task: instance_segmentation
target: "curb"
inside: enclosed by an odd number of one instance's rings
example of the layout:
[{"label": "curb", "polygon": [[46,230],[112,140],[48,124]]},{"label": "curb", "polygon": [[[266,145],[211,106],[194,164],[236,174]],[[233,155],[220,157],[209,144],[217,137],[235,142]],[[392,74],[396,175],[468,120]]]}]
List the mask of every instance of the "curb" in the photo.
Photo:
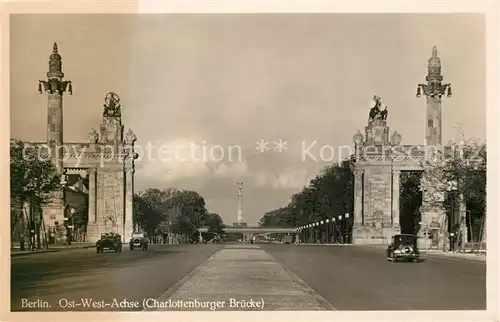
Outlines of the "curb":
[{"label": "curb", "polygon": [[22,252],[17,253],[13,253],[11,252],[10,256],[12,257],[25,256],[38,254],[49,253],[59,252],[64,251],[80,249],[93,248],[96,246],[94,245],[87,245],[85,246],[75,247],[59,248],[45,249],[38,251],[29,251],[29,250]]},{"label": "curb", "polygon": [[479,259],[484,257],[460,257],[450,256],[438,254],[431,254],[423,252],[421,253],[425,254],[425,258],[437,258],[447,260],[455,261],[459,261],[485,263],[487,262],[487,258],[485,255],[484,259]]}]

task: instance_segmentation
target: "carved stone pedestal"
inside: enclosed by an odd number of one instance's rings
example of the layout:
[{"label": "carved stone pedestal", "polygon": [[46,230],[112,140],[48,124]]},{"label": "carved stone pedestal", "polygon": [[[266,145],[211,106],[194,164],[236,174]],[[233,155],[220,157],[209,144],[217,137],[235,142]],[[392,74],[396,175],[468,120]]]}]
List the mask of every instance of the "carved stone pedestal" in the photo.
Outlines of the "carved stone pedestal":
[{"label": "carved stone pedestal", "polygon": [[47,225],[51,231],[55,235],[53,236],[56,244],[62,245],[67,244],[67,229],[65,225],[65,216],[64,205],[61,200],[55,199],[54,201],[44,206],[42,210],[43,212],[44,221],[49,224]]},{"label": "carved stone pedestal", "polygon": [[94,223],[88,223],[87,228],[87,242],[95,243],[100,237],[100,233],[98,228],[96,224]]},{"label": "carved stone pedestal", "polygon": [[421,221],[422,223],[418,235],[418,247],[421,249],[430,249],[443,250],[447,251],[449,248],[449,243],[446,224],[446,218],[445,209],[438,207],[431,207],[421,206]]},{"label": "carved stone pedestal", "polygon": [[365,225],[359,225],[354,227],[353,226],[352,239],[353,244],[363,244],[384,245],[389,243],[391,238],[393,235],[393,231],[392,227],[376,227]]}]

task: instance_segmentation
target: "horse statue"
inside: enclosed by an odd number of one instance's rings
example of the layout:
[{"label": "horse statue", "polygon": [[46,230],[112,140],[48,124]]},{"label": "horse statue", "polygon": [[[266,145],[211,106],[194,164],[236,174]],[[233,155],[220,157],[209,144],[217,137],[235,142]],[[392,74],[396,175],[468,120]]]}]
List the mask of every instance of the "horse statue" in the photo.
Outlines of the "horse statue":
[{"label": "horse statue", "polygon": [[387,118],[388,113],[387,108],[387,106],[382,102],[381,98],[375,95],[372,100],[372,106],[370,110],[369,117],[369,122],[371,122],[378,119],[385,121]]}]

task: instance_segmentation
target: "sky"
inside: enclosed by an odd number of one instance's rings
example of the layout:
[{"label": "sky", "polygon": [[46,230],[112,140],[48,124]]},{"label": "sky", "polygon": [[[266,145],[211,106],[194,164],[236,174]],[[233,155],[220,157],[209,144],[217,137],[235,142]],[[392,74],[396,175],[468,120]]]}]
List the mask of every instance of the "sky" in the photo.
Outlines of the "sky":
[{"label": "sky", "polygon": [[[171,187],[196,190],[206,199],[208,211],[220,213],[226,224],[236,222],[237,182],[243,182],[243,218],[252,226],[268,211],[283,206],[325,167],[348,155],[356,131],[364,132],[373,95],[379,95],[388,109],[388,126],[402,135],[402,144],[423,144],[425,137],[425,98],[415,98],[416,84],[425,83],[427,64],[435,44],[442,63],[443,83],[452,83],[453,97],[443,99],[443,142],[457,139],[457,126],[469,137],[486,140],[485,45],[484,17],[479,14],[255,14],[91,15],[11,15],[11,50],[11,137],[31,141],[46,141],[47,97],[37,92],[38,81],[45,78],[53,42],[58,43],[66,79],[73,82],[73,95],[64,95],[64,142],[87,142],[90,130],[99,129],[106,92],[117,92],[121,100],[125,131],[131,128],[137,136],[136,190]],[[261,140],[268,143],[263,151],[257,149]]]}]

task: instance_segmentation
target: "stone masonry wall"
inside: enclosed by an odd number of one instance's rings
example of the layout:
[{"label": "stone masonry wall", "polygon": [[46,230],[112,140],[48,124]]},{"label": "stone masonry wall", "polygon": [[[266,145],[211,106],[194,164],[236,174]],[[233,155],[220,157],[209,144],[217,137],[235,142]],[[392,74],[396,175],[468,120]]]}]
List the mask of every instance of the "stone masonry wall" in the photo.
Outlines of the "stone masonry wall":
[{"label": "stone masonry wall", "polygon": [[364,224],[370,226],[374,222],[382,220],[387,224],[391,223],[391,168],[387,166],[370,166],[365,168],[365,179],[364,181],[365,185],[364,198]]},{"label": "stone masonry wall", "polygon": [[124,182],[124,173],[121,171],[117,171],[114,169],[98,169],[97,173],[96,196],[96,201],[97,205],[96,210],[96,223],[92,235],[98,239],[101,233],[106,232],[115,232],[123,235],[124,200],[123,186]]}]

